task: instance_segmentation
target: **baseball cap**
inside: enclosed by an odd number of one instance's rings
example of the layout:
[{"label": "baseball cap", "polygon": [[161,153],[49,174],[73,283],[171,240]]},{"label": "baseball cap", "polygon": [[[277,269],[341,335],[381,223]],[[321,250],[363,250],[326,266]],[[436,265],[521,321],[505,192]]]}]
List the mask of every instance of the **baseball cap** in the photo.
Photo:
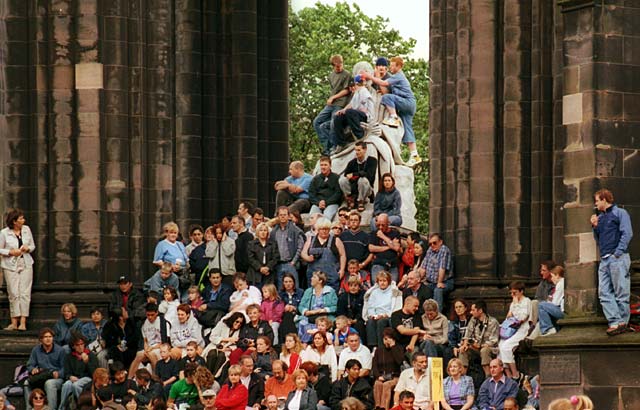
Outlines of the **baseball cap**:
[{"label": "baseball cap", "polygon": [[359,74],[355,76],[354,81],[357,84],[359,84],[363,82],[363,79],[361,75]]},{"label": "baseball cap", "polygon": [[213,389],[206,389],[202,394],[203,397],[211,397],[216,396],[216,394]]},{"label": "baseball cap", "polygon": [[123,275],[121,276],[120,276],[117,282],[118,283],[126,283],[131,282],[129,275]]},{"label": "baseball cap", "polygon": [[388,66],[389,64],[388,60],[387,59],[383,57],[380,57],[376,60],[375,65],[378,66]]}]

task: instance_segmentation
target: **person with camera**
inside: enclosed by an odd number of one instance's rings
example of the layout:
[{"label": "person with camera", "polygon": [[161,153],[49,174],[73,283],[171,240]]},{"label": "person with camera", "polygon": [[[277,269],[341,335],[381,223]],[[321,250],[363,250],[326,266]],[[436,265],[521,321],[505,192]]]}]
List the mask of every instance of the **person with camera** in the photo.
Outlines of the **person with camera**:
[{"label": "person with camera", "polygon": [[[28,403],[31,393],[34,388],[41,388],[46,392],[47,400],[51,409],[57,409],[58,397],[58,392],[63,384],[65,352],[63,348],[54,344],[54,331],[50,328],[46,327],[40,330],[39,337],[40,344],[33,348],[27,363],[27,368],[29,372],[29,377],[24,386],[25,402]],[[27,404],[27,410],[32,410],[31,406]]]}]

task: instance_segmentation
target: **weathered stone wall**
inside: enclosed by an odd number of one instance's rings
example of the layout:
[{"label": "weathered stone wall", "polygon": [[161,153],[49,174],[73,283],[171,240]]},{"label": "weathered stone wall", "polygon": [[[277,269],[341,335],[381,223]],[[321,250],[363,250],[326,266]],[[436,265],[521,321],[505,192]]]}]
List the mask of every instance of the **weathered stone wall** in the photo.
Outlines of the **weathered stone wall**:
[{"label": "weathered stone wall", "polygon": [[554,107],[554,68],[560,52],[553,32],[559,12],[552,2],[505,0],[437,0],[431,2],[431,111],[430,115],[431,171],[431,193],[430,216],[431,230],[441,232],[456,252],[456,273],[458,280],[470,283],[495,284],[518,278],[535,277],[539,260],[552,257],[560,258],[564,249],[560,206],[562,195],[553,195],[561,179],[562,144],[553,129],[561,121]]},{"label": "weathered stone wall", "polygon": [[123,272],[130,272],[138,282],[150,273],[152,253],[164,223],[175,219],[184,231],[194,222],[210,224],[223,214],[235,211],[238,202],[244,199],[263,204],[272,203],[272,182],[286,174],[288,159],[288,7],[287,1],[229,0],[84,0],[16,1],[0,1],[0,39],[0,156],[0,208],[22,207],[37,240],[35,288],[68,290],[110,283]]},{"label": "weathered stone wall", "polygon": [[[431,230],[442,232],[456,255],[455,268],[458,293],[468,297],[485,297],[495,309],[505,307],[505,293],[498,289],[514,277],[537,281],[538,263],[550,257],[566,265],[566,318],[559,334],[535,342],[541,357],[542,409],[553,399],[579,393],[590,394],[597,408],[639,408],[637,381],[628,371],[619,377],[600,370],[628,357],[628,367],[637,368],[637,338],[630,334],[613,339],[605,336],[606,323],[601,317],[597,295],[597,263],[599,258],[588,217],[594,212],[593,193],[604,186],[613,192],[617,203],[630,212],[636,237],[630,245],[631,260],[640,260],[640,165],[638,132],[640,121],[640,6],[637,1],[612,0],[431,0],[431,116],[430,123],[431,161]],[[638,277],[632,274],[632,284],[636,286]]]}]

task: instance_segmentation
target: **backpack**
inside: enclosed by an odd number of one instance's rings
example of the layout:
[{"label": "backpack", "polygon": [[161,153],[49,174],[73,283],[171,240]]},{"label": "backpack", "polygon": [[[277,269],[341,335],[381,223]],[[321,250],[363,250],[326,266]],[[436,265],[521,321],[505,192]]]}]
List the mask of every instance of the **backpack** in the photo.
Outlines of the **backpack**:
[{"label": "backpack", "polygon": [[28,379],[29,373],[26,365],[21,364],[15,367],[13,382],[9,385],[1,389],[0,390],[0,394],[3,394],[8,397],[13,396],[22,396],[24,393],[23,387],[24,382]]}]

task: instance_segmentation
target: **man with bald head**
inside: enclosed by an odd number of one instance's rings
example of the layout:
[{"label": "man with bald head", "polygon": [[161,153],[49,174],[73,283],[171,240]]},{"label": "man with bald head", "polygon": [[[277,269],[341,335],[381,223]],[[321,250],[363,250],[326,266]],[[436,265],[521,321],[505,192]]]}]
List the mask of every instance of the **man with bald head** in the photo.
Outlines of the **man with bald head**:
[{"label": "man with bald head", "polygon": [[482,384],[479,390],[478,397],[478,406],[480,410],[504,410],[504,406],[505,400],[509,397],[516,397],[518,393],[518,383],[509,377],[505,376],[503,368],[503,362],[496,358],[491,361],[489,366],[490,376]]},{"label": "man with bald head", "polygon": [[289,167],[289,176],[282,180],[278,181],[274,184],[274,188],[277,192],[276,197],[276,208],[283,206],[288,206],[290,211],[296,210],[302,214],[308,212],[311,206],[309,198],[309,188],[312,180],[312,176],[304,171],[304,164],[300,161],[293,161]]},{"label": "man with bald head", "polygon": [[378,272],[383,270],[387,271],[391,274],[394,281],[398,282],[398,253],[401,249],[399,232],[395,229],[391,229],[388,214],[382,213],[377,216],[376,221],[377,230],[371,233],[369,245],[369,251],[375,255],[371,269],[371,281],[375,284],[375,278]]},{"label": "man with bald head", "polygon": [[426,300],[433,298],[433,293],[431,289],[420,280],[420,274],[413,270],[405,275],[406,279],[406,285],[403,291],[403,300],[406,300],[408,296],[412,296],[416,297],[419,301],[419,306],[418,313],[420,316],[424,313],[423,304]]}]

